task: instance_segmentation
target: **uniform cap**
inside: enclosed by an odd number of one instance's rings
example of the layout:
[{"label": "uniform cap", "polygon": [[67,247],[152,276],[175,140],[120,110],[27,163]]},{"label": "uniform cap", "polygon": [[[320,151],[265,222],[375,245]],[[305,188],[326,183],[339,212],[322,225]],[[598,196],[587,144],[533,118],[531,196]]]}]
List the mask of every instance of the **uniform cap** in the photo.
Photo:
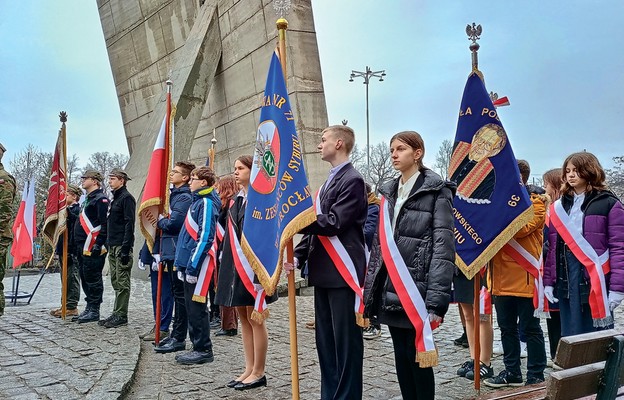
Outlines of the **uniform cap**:
[{"label": "uniform cap", "polygon": [[131,179],[128,175],[123,169],[119,168],[115,168],[110,171],[109,176],[114,176],[118,178],[121,178],[127,181],[131,180]]},{"label": "uniform cap", "polygon": [[101,182],[103,181],[103,177],[102,177],[101,173],[95,170],[87,170],[82,176],[82,178],[91,178]]},{"label": "uniform cap", "polygon": [[67,192],[71,193],[79,197],[83,194],[82,189],[81,189],[77,186],[69,184],[67,187]]}]

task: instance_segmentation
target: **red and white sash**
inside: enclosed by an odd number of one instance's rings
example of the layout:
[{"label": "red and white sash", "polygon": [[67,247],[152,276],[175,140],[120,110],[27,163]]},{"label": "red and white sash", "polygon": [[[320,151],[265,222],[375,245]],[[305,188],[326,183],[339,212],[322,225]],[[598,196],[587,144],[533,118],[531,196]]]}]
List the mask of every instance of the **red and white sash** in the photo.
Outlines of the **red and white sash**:
[{"label": "red and white sash", "polygon": [[438,364],[438,357],[432,332],[435,327],[430,323],[428,313],[423,299],[401,255],[394,239],[389,216],[387,200],[382,196],[381,200],[379,230],[379,235],[382,257],[390,279],[396,291],[400,301],[406,313],[416,332],[416,360],[421,368],[432,367]]},{"label": "red and white sash", "polygon": [[[323,236],[317,235],[318,238],[342,277],[355,294],[355,304],[354,308],[356,316],[356,323],[360,326],[364,327],[368,326],[368,322],[364,318],[364,297],[363,299],[364,288],[360,285],[356,267],[352,259],[343,244],[337,236]],[[320,194],[321,190],[318,190],[314,204],[317,215],[322,213],[320,206]]]},{"label": "red and white sash", "polygon": [[519,244],[515,239],[511,239],[508,243],[503,246],[503,251],[514,259],[514,261],[534,278],[534,288],[533,299],[535,311],[534,312],[534,316],[538,318],[548,318],[549,316],[548,301],[545,299],[543,277],[543,255],[540,251],[540,256],[539,260]]},{"label": "red and white sash", "polygon": [[191,209],[189,208],[184,222],[184,226],[187,232],[195,242],[196,241],[198,240],[199,225],[193,218],[191,213]]},{"label": "red and white sash", "polygon": [[236,270],[243,284],[247,290],[255,299],[254,309],[251,318],[259,322],[264,321],[269,315],[269,310],[267,309],[266,294],[263,287],[259,284],[254,284],[254,278],[255,274],[243,252],[234,228],[234,223],[230,214],[228,225],[228,229],[230,240],[230,245]]},{"label": "red and white sash", "polygon": [[480,299],[479,306],[479,313],[482,320],[489,321],[492,314],[492,307],[491,294],[488,290],[486,286],[481,286],[479,295]]},{"label": "red and white sash", "polygon": [[193,301],[205,303],[208,298],[209,287],[216,268],[216,256],[218,247],[223,238],[224,232],[224,228],[217,222],[215,236],[211,247],[207,254],[207,255],[202,264],[195,289],[192,298]]},{"label": "red and white sash", "polygon": [[550,220],[559,235],[570,249],[579,262],[585,267],[589,274],[590,278],[590,287],[589,302],[592,315],[593,321],[595,327],[604,327],[613,324],[613,318],[609,310],[608,294],[606,286],[605,275],[610,272],[609,253],[607,249],[602,255],[598,255],[596,251],[577,229],[576,230],[559,199],[551,207]]},{"label": "red and white sash", "polygon": [[[91,251],[101,230],[101,225],[94,227],[90,220],[88,218],[85,212],[84,207],[79,216],[80,223],[83,229],[87,236],[85,243],[83,247],[83,255],[87,256],[91,256]],[[106,250],[104,246],[102,246],[101,254],[105,254]]]}]

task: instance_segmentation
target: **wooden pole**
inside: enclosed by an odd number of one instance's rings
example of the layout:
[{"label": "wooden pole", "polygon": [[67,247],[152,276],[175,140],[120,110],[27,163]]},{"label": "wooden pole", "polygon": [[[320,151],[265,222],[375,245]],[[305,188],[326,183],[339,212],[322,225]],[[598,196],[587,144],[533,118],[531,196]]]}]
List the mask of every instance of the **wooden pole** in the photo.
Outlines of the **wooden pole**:
[{"label": "wooden pole", "polygon": [[473,345],[474,349],[474,387],[478,394],[480,391],[480,351],[481,353],[480,344],[480,291],[481,285],[480,272],[476,272],[478,273],[473,277],[474,281],[473,315],[474,335]]},{"label": "wooden pole", "polygon": [[62,288],[61,311],[61,316],[63,320],[65,320],[67,311],[67,300],[68,278],[68,258],[67,260],[68,252],[68,231],[66,226],[63,233],[63,239],[62,262]]}]

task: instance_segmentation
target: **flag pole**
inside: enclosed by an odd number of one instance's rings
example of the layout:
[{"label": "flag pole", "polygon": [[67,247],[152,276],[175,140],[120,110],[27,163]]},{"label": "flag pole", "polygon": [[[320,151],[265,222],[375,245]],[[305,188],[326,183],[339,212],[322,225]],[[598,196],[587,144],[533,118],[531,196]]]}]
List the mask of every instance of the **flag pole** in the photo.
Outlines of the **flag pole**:
[{"label": "flag pole", "polygon": [[[290,340],[291,368],[292,396],[293,400],[298,400],[300,394],[299,387],[297,329],[296,304],[296,292],[294,276],[294,271],[288,275],[288,292],[289,314]],[[288,27],[288,23],[285,18],[281,17],[276,22],[279,40],[278,45],[279,57],[284,78],[285,85],[287,82],[286,44],[286,31]],[[286,257],[289,262],[293,263],[293,241],[291,238],[286,245]]]},{"label": "flag pole", "polygon": [[[63,234],[62,266],[62,283],[61,316],[64,321],[66,319],[67,307],[68,270],[68,230],[66,225]],[[63,153],[64,163],[63,167],[65,172],[67,171],[66,140],[66,130],[67,112],[61,111],[59,115],[60,121],[62,123],[61,128],[63,140],[62,147],[63,145]],[[65,176],[65,181],[61,182],[59,176],[59,186],[65,186],[64,189],[59,187],[59,193],[63,190],[66,196],[67,181]],[[63,210],[67,213],[67,207]]]},{"label": "flag pole", "polygon": [[[155,343],[157,346],[160,341],[160,330],[161,308],[162,284],[162,275],[163,271],[162,264],[162,259],[158,264],[157,292],[156,297],[155,329]],[[171,92],[172,82],[169,78],[166,82],[167,90],[167,100],[166,111],[167,115],[165,132],[166,132],[165,148],[168,154],[171,145],[170,141],[171,123]],[[160,214],[165,213],[164,204],[161,203],[160,208]],[[165,163],[166,171],[162,172],[168,174],[168,170],[170,167],[169,163]],[[160,232],[159,239],[161,242],[160,248],[162,249],[162,232]],[[164,187],[165,195],[169,187]]]}]

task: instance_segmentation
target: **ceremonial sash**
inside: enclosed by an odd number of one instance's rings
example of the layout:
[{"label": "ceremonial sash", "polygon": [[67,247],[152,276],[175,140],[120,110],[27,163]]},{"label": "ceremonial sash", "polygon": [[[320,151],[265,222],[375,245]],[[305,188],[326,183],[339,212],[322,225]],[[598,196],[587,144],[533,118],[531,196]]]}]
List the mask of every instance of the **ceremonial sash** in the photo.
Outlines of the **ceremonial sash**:
[{"label": "ceremonial sash", "polygon": [[613,324],[613,318],[610,312],[606,286],[605,275],[610,272],[609,255],[608,249],[602,255],[598,255],[596,251],[577,229],[575,229],[560,200],[558,200],[551,206],[550,219],[552,225],[580,263],[585,267],[589,274],[590,278],[590,287],[589,302],[593,320],[594,327],[604,327]]},{"label": "ceremonial sash", "polygon": [[490,321],[488,317],[492,315],[492,308],[491,295],[486,286],[481,286],[479,295],[480,299],[479,306],[479,313],[482,320]]},{"label": "ceremonial sash", "polygon": [[269,310],[267,309],[266,294],[262,286],[254,284],[254,272],[243,252],[234,228],[234,222],[230,214],[228,225],[228,231],[230,239],[230,245],[234,263],[237,272],[245,288],[254,298],[254,310],[250,318],[260,323],[269,317]]},{"label": "ceremonial sash", "polygon": [[548,303],[545,299],[543,277],[543,255],[540,251],[540,256],[539,260],[524,248],[515,240],[511,239],[508,243],[503,246],[503,251],[514,259],[515,262],[534,278],[534,286],[533,301],[535,310],[533,315],[538,318],[545,318],[549,317]]},{"label": "ceremonial sash", "polygon": [[205,303],[208,298],[208,292],[212,277],[213,277],[216,269],[216,256],[218,247],[223,238],[224,228],[217,222],[215,237],[206,258],[202,264],[198,280],[192,298],[195,301]]},{"label": "ceremonial sash", "polygon": [[[339,273],[348,285],[355,293],[355,305],[356,323],[360,326],[364,327],[368,326],[368,321],[364,319],[364,297],[363,299],[364,288],[359,284],[359,280],[356,268],[354,263],[343,244],[337,236],[326,236],[316,235],[332,261],[336,267]],[[321,190],[318,190],[315,202],[315,208],[317,215],[322,214],[320,206],[320,194]]]},{"label": "ceremonial sash", "polygon": [[198,236],[199,226],[195,220],[193,218],[191,213],[191,209],[189,208],[184,222],[184,226],[187,232],[195,242],[196,241],[198,240]]},{"label": "ceremonial sash", "polygon": [[382,257],[390,279],[395,289],[401,304],[416,332],[415,344],[416,348],[416,360],[421,368],[432,367],[438,364],[438,357],[432,332],[435,327],[430,323],[425,303],[400,253],[393,236],[388,210],[388,205],[386,200],[382,195],[380,211],[379,235]]},{"label": "ceremonial sash", "polygon": [[[87,216],[84,207],[80,214],[79,220],[82,227],[87,236],[86,240],[83,247],[83,255],[89,256],[91,255],[91,251],[101,230],[101,225],[96,226],[95,228]],[[102,254],[106,253],[106,249],[103,245],[101,253]]]}]

